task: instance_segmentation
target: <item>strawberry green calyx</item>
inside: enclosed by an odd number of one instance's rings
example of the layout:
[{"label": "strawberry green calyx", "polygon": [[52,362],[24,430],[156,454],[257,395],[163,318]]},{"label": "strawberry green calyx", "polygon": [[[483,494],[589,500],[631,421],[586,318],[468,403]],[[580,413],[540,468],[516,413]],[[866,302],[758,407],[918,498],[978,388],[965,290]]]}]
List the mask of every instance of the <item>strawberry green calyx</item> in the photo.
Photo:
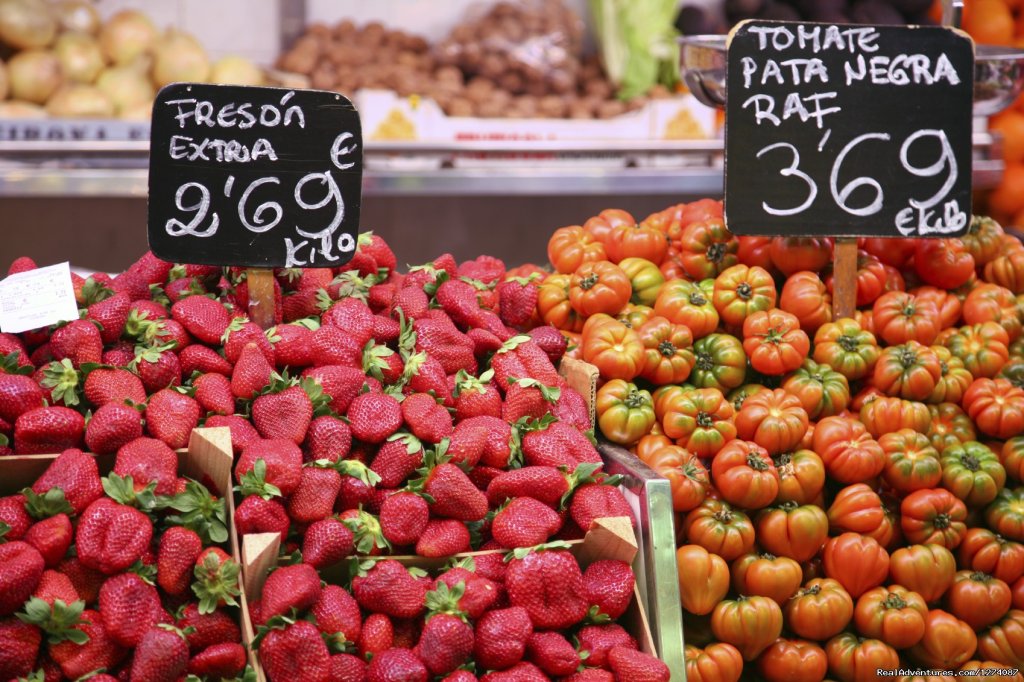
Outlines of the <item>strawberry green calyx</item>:
[{"label": "strawberry green calyx", "polygon": [[6,535],[10,532],[11,528],[6,522],[0,521],[0,544],[6,542]]},{"label": "strawberry green calyx", "polygon": [[489,369],[482,373],[479,377],[475,377],[469,374],[464,369],[460,369],[456,375],[454,397],[458,398],[461,394],[473,391],[480,393],[484,393],[487,386],[494,377],[494,373],[493,369]]},{"label": "strawberry green calyx", "polygon": [[446,563],[442,572],[445,572],[454,568],[461,568],[471,572],[476,572],[476,565],[472,556],[462,556],[464,557],[453,556]]},{"label": "strawberry green calyx", "polygon": [[371,488],[381,481],[381,477],[364,463],[357,460],[351,460],[343,459],[336,462],[330,462],[327,460],[318,460],[317,464],[322,466],[321,462],[326,462],[333,468],[337,470],[340,475],[355,478]]},{"label": "strawberry green calyx", "polygon": [[524,343],[533,340],[530,336],[521,334],[514,336],[503,343],[502,347],[496,351],[496,354],[504,354],[513,351]]},{"label": "strawberry green calyx", "polygon": [[[16,682],[46,682],[46,677],[44,669],[40,669],[30,672],[27,676],[16,678]],[[92,673],[79,679],[80,680],[86,680]],[[80,682],[77,679],[76,682]]]},{"label": "strawberry green calyx", "polygon": [[108,497],[121,504],[133,507],[149,514],[166,507],[167,498],[155,495],[156,482],[152,481],[141,490],[135,489],[133,477],[129,475],[124,477],[112,473],[101,479],[102,486]]},{"label": "strawberry green calyx", "polygon": [[162,305],[166,308],[170,308],[172,303],[166,293],[165,289],[159,284],[149,284],[150,299],[153,301]]},{"label": "strawberry green calyx", "polygon": [[204,545],[225,543],[228,539],[227,516],[224,499],[216,499],[205,486],[195,480],[187,480],[184,491],[172,497],[167,506],[181,513],[167,517],[166,522],[171,525],[179,525],[196,532],[202,540]]},{"label": "strawberry green calyx", "polygon": [[336,632],[334,633],[321,633],[321,637],[331,654],[339,654],[344,653],[357,654],[357,644],[347,639],[344,632]]},{"label": "strawberry green calyx", "polygon": [[372,338],[366,344],[363,350],[362,357],[362,368],[364,372],[375,378],[379,381],[384,381],[383,371],[391,369],[385,358],[394,355],[396,352],[384,345],[377,345]]},{"label": "strawberry green calyx", "polygon": [[260,457],[254,463],[252,469],[244,474],[241,479],[240,485],[235,487],[236,491],[240,492],[243,496],[258,495],[268,500],[274,497],[279,497],[282,495],[280,489],[276,486],[266,481],[266,461]]},{"label": "strawberry green calyx", "polygon": [[469,284],[478,291],[488,291],[493,290],[497,283],[488,284],[478,279],[464,276],[460,276],[458,280]]},{"label": "strawberry green calyx", "polygon": [[421,568],[417,567],[408,567],[407,570],[410,575],[415,578],[423,578],[429,575],[427,571]]},{"label": "strawberry green calyx", "polygon": [[220,556],[215,552],[210,551],[196,566],[194,570],[195,580],[192,585],[193,592],[199,600],[199,614],[207,614],[212,613],[222,604],[238,606],[238,601],[234,598],[240,595],[239,583],[240,565],[231,558],[222,561]]},{"label": "strawberry green calyx", "polygon": [[224,332],[221,338],[221,345],[226,345],[232,333],[239,331],[249,322],[249,318],[244,316],[233,318]]},{"label": "strawberry green calyx", "polygon": [[177,345],[176,340],[161,346],[152,346],[148,347],[141,345],[135,347],[136,356],[129,364],[129,369],[136,371],[140,361],[145,361],[154,364],[159,362],[160,358],[163,353],[172,351]]},{"label": "strawberry green calyx", "polygon": [[90,276],[85,281],[82,287],[81,292],[84,305],[87,306],[100,302],[114,295],[114,291],[103,283]]},{"label": "strawberry green calyx", "polygon": [[356,577],[366,577],[368,573],[376,564],[378,560],[371,557],[353,557],[348,560],[348,574],[350,579]]},{"label": "strawberry green calyx", "polygon": [[377,274],[371,274],[361,278],[356,270],[348,270],[337,275],[332,281],[330,287],[337,287],[338,293],[338,299],[347,298],[354,298],[364,303],[368,300],[369,289],[380,282]]},{"label": "strawberry green calyx", "polygon": [[298,380],[298,384],[306,394],[310,401],[313,407],[313,417],[328,416],[337,416],[335,412],[330,408],[331,397],[324,392],[320,381],[312,377],[306,377]]},{"label": "strawberry green calyx", "polygon": [[52,487],[42,495],[37,494],[30,488],[25,488],[21,492],[26,498],[25,510],[36,520],[42,520],[62,513],[72,517],[74,509],[67,501],[63,490],[58,487]]},{"label": "strawberry green calyx", "polygon": [[27,376],[33,374],[33,369],[31,365],[19,365],[18,361],[19,351],[14,351],[5,355],[0,355],[0,373],[23,375]]},{"label": "strawberry green calyx", "polygon": [[285,629],[296,622],[296,618],[282,615],[278,615],[270,619],[263,625],[258,628],[256,634],[251,643],[252,648],[258,651],[264,638],[273,630],[281,630]]},{"label": "strawberry green calyx", "polygon": [[465,594],[466,585],[464,581],[459,581],[451,588],[443,582],[439,582],[434,590],[427,593],[425,599],[425,603],[427,610],[426,620],[429,621],[434,615],[445,614],[454,616],[468,623],[467,614],[459,608],[459,602]]},{"label": "strawberry green calyx", "polygon": [[536,552],[560,550],[567,550],[571,549],[571,545],[564,541],[554,541],[530,547],[525,547],[517,548],[507,554],[504,559],[506,563],[512,561],[513,559],[522,560],[531,553]]},{"label": "strawberry green calyx", "polygon": [[600,607],[596,605],[594,605],[589,608],[584,620],[588,623],[599,625],[608,624],[612,620],[608,614],[601,612]]},{"label": "strawberry green calyx", "polygon": [[181,629],[173,625],[165,623],[161,623],[155,626],[172,633],[176,634],[184,640],[186,640],[188,635],[193,634],[196,632],[195,628],[191,626]]},{"label": "strawberry green calyx", "polygon": [[523,388],[533,387],[538,389],[545,400],[552,404],[558,401],[561,395],[561,389],[557,387],[550,387],[533,378],[520,378],[508,377],[509,384],[517,384]]},{"label": "strawberry green calyx", "polygon": [[70,359],[64,358],[63,360],[50,362],[43,371],[43,378],[40,383],[42,387],[50,389],[54,399],[62,402],[68,406],[78,405],[80,401],[79,396],[82,384],[81,375],[73,366]]},{"label": "strawberry green calyx", "polygon": [[563,510],[568,506],[577,489],[584,484],[619,485],[624,477],[620,475],[607,475],[600,471],[602,465],[598,463],[580,463],[570,474],[565,467],[560,467],[568,485],[568,489],[561,498],[559,508]]},{"label": "strawberry green calyx", "polygon": [[513,432],[527,433],[529,432],[546,430],[549,426],[560,420],[552,414],[549,413],[538,419],[533,419],[529,417],[522,417],[514,424]]},{"label": "strawberry green calyx", "polygon": [[406,447],[407,454],[414,454],[423,450],[424,448],[422,441],[411,433],[404,431],[400,431],[393,434],[387,438],[388,443],[397,441],[403,443]]},{"label": "strawberry green calyx", "polygon": [[26,602],[24,611],[16,614],[17,618],[23,622],[37,626],[47,634],[47,641],[52,645],[67,641],[82,645],[89,641],[89,635],[76,627],[84,622],[81,617],[85,607],[85,603],[82,599],[69,604],[60,599],[55,599],[52,607],[44,599],[33,597]]},{"label": "strawberry green calyx", "polygon": [[342,519],[342,523],[353,533],[355,547],[360,553],[368,554],[375,549],[390,550],[392,545],[383,535],[379,520],[376,516],[364,511],[359,510],[356,517]]},{"label": "strawberry green calyx", "polygon": [[127,569],[127,572],[133,573],[140,577],[145,582],[150,585],[156,586],[157,568],[154,564],[146,564],[140,559]]},{"label": "strawberry green calyx", "polygon": [[[405,315],[403,309],[399,308],[397,310],[399,317],[400,331],[398,343],[398,348],[406,364],[412,360],[410,356],[414,354],[417,335],[411,322]],[[425,354],[423,354],[423,358],[416,364],[417,370],[425,358]]]},{"label": "strawberry green calyx", "polygon": [[523,467],[525,463],[525,455],[522,449],[522,435],[520,429],[514,426],[510,431],[509,444],[509,448],[510,452],[508,466],[509,469],[518,469]]}]

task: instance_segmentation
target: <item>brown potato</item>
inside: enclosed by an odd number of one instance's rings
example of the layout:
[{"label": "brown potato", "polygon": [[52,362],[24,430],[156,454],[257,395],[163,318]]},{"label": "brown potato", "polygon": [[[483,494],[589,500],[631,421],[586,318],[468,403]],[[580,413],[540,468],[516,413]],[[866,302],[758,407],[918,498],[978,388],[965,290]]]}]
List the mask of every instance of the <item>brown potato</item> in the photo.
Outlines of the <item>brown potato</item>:
[{"label": "brown potato", "polygon": [[626,107],[625,103],[619,100],[606,100],[599,105],[596,111],[597,117],[602,119],[611,118],[624,114],[626,111]]}]

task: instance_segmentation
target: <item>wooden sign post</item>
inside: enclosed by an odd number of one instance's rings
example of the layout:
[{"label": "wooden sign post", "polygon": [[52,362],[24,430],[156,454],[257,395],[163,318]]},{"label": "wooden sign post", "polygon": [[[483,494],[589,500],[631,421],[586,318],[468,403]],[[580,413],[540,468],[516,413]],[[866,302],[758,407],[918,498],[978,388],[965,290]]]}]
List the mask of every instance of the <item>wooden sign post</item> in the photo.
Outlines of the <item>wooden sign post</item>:
[{"label": "wooden sign post", "polygon": [[149,245],[156,257],[173,262],[246,267],[250,318],[265,329],[273,324],[275,307],[273,267],[337,267],[345,264],[354,256],[359,223],[362,168],[362,139],[359,115],[348,99],[334,92],[179,83],[161,89],[154,104],[151,131],[148,220]]},{"label": "wooden sign post", "polygon": [[725,218],[728,228],[737,235],[835,237],[833,309],[836,317],[850,317],[856,308],[857,237],[955,237],[967,232],[970,217],[974,46],[967,34],[949,28],[846,25],[759,21],[740,23],[730,35],[727,78]]}]

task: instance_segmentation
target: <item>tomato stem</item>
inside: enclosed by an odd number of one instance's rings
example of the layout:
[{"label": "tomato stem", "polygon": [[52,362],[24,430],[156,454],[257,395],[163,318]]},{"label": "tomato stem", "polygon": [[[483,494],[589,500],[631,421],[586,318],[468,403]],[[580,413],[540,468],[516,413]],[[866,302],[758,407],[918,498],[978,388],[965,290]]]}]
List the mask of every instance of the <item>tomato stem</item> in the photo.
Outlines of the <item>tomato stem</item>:
[{"label": "tomato stem", "polygon": [[748,282],[742,282],[737,286],[736,291],[738,296],[745,301],[752,299],[753,292],[752,288]]},{"label": "tomato stem", "polygon": [[706,249],[705,257],[711,264],[718,264],[723,259],[726,253],[726,245],[722,243],[713,243]]},{"label": "tomato stem", "polygon": [[667,358],[669,358],[675,355],[677,351],[676,347],[671,341],[665,340],[660,342],[658,346],[658,350],[661,355]]},{"label": "tomato stem", "polygon": [[762,459],[756,452],[751,451],[747,453],[746,462],[748,466],[756,471],[767,471],[770,465]]},{"label": "tomato stem", "polygon": [[580,281],[580,288],[585,291],[590,289],[597,284],[599,279],[598,275],[595,273],[587,276]]},{"label": "tomato stem", "polygon": [[691,305],[698,306],[703,306],[707,304],[707,299],[699,292],[694,292],[689,295],[689,301]]},{"label": "tomato stem", "polygon": [[699,427],[704,428],[709,428],[713,426],[714,422],[713,418],[707,413],[703,411],[699,411],[696,418],[696,422]]},{"label": "tomato stem", "polygon": [[847,352],[852,352],[856,350],[859,344],[855,337],[847,335],[842,335],[835,341]]}]

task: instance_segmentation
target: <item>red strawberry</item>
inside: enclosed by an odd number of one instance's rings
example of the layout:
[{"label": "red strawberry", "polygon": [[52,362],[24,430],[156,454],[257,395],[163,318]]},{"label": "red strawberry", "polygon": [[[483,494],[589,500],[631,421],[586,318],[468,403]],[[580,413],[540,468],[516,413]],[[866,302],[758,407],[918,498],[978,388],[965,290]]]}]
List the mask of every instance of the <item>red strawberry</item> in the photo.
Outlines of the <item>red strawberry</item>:
[{"label": "red strawberry", "polygon": [[385,650],[392,648],[394,635],[392,622],[389,617],[383,614],[374,613],[369,615],[363,622],[358,646],[358,653],[365,658],[368,654],[375,655]]},{"label": "red strawberry", "polygon": [[257,495],[251,495],[244,498],[236,509],[234,521],[238,533],[242,535],[256,533],[268,533],[273,532],[280,533],[283,540],[287,533],[290,526],[290,520],[283,505],[275,500],[267,500]]},{"label": "red strawberry", "polygon": [[405,682],[427,682],[429,675],[428,671],[423,662],[409,649],[401,648],[396,648],[383,651],[374,656],[367,669],[367,682],[390,682],[398,680]]},{"label": "red strawberry", "polygon": [[31,377],[15,374],[7,374],[0,371],[0,419],[9,423],[14,423],[20,415],[32,409],[43,407],[44,394],[39,385]]},{"label": "red strawberry", "polygon": [[134,362],[134,367],[147,393],[153,393],[170,386],[175,386],[181,384],[181,366],[177,355],[171,351],[172,346],[168,344],[163,346],[147,348],[140,348]]},{"label": "red strawberry", "polygon": [[128,572],[109,578],[103,585],[99,594],[99,610],[109,637],[122,646],[129,647],[138,646],[146,632],[161,620],[163,612],[159,595],[155,587],[147,583],[135,573]]},{"label": "red strawberry", "polygon": [[341,485],[341,477],[335,469],[307,465],[302,468],[300,481],[296,490],[289,498],[287,508],[289,516],[296,522],[306,524],[325,519],[332,513]]},{"label": "red strawberry", "polygon": [[430,513],[427,501],[419,495],[408,492],[399,492],[387,497],[381,505],[380,516],[380,523],[382,532],[385,538],[395,546],[409,546],[414,545],[423,533],[428,524]]},{"label": "red strawberry", "polygon": [[34,668],[38,656],[42,638],[39,628],[31,624],[23,622],[15,618],[0,619],[0,639],[4,644],[0,649],[0,679],[13,680],[28,676]]},{"label": "red strawberry", "polygon": [[34,521],[26,509],[26,498],[22,493],[9,496],[0,498],[0,523],[5,524],[6,528],[3,538],[7,542],[22,539]]},{"label": "red strawberry", "polygon": [[201,414],[201,407],[196,400],[173,389],[165,389],[151,395],[146,412],[146,427],[150,435],[161,440],[174,449],[180,449],[187,446],[193,429],[198,425]]},{"label": "red strawberry", "polygon": [[13,368],[27,367],[31,368],[32,364],[29,360],[29,354],[24,344],[21,339],[13,334],[0,332],[0,358],[13,358]]},{"label": "red strawberry", "polygon": [[231,390],[231,384],[227,377],[214,373],[197,376],[193,381],[194,397],[204,412],[225,415],[232,414],[235,410],[235,397]]},{"label": "red strawberry", "polygon": [[331,399],[329,406],[334,412],[342,414],[347,411],[353,399],[358,395],[365,381],[365,376],[360,368],[337,365],[328,365],[308,369],[303,372],[302,377],[305,378],[309,377],[320,383],[323,388],[323,392]]},{"label": "red strawberry", "polygon": [[628,647],[634,649],[639,649],[636,640],[621,626],[615,623],[601,625],[588,625],[581,628],[577,634],[580,653],[586,652],[588,656],[586,660],[589,666],[600,667],[607,667],[607,654],[613,647]]},{"label": "red strawberry", "polygon": [[309,525],[303,538],[302,553],[304,561],[319,570],[338,563],[354,551],[354,536],[352,531],[336,517],[329,517],[317,521]]},{"label": "red strawberry", "polygon": [[450,320],[443,321],[433,317],[426,317],[415,320],[413,327],[416,333],[416,350],[425,352],[439,361],[446,374],[454,374],[461,370],[465,370],[470,373],[475,373],[477,365],[474,353],[474,346],[472,341],[454,327]]},{"label": "red strawberry", "polygon": [[562,517],[549,506],[530,497],[517,497],[495,515],[492,523],[491,532],[494,540],[506,548],[511,549],[542,544],[562,528]]},{"label": "red strawberry", "polygon": [[533,632],[533,626],[528,612],[519,606],[489,611],[476,622],[474,650],[474,658],[481,669],[506,669],[521,661],[524,656],[528,639]]},{"label": "red strawberry", "polygon": [[311,353],[315,366],[338,365],[362,369],[362,353],[365,343],[360,343],[356,337],[335,325],[325,324],[312,333]]},{"label": "red strawberry", "polygon": [[198,534],[188,528],[174,526],[166,530],[160,540],[157,561],[157,585],[170,595],[183,596],[189,592],[192,577],[196,562],[202,551],[202,541]]},{"label": "red strawberry", "polygon": [[308,564],[296,564],[278,568],[269,574],[265,583],[261,599],[261,616],[268,620],[275,616],[289,614],[293,608],[303,611],[313,606],[321,596],[321,582],[315,568]]},{"label": "red strawberry", "polygon": [[270,629],[258,646],[260,660],[269,679],[282,681],[301,680],[305,682],[330,682],[330,653],[315,625],[301,620],[294,623]]},{"label": "red strawberry", "polygon": [[[264,494],[268,492],[264,484],[277,488],[278,494],[287,497],[297,490],[302,476],[302,450],[290,440],[275,439],[273,440],[260,440],[250,444],[243,450],[236,464],[235,473],[236,480],[242,484],[242,495]],[[265,473],[261,476],[257,464],[260,459],[264,461]]]},{"label": "red strawberry", "polygon": [[527,610],[535,627],[542,629],[565,629],[579,622],[586,616],[588,605],[583,593],[584,586],[581,572],[575,558],[568,552],[561,549],[545,549],[540,551],[518,550],[509,565],[505,580],[510,603],[515,606],[521,606]]},{"label": "red strawberry", "polygon": [[150,483],[156,483],[155,494],[165,496],[174,494],[176,485],[178,460],[176,453],[162,441],[151,438],[137,438],[119,449],[112,472],[122,477],[132,476],[135,492],[143,491]]},{"label": "red strawberry", "polygon": [[96,325],[89,321],[83,320],[75,320],[62,327],[57,328],[50,337],[50,348],[55,360],[70,359],[74,367],[78,370],[84,363],[100,363],[102,359],[103,341]]},{"label": "red strawberry", "polygon": [[[174,265],[174,264],[157,258],[151,251],[147,251],[129,268],[149,284],[158,284],[167,280]],[[188,268],[192,268],[196,266],[185,266]]]},{"label": "red strawberry", "polygon": [[273,345],[276,366],[282,369],[286,367],[297,368],[303,368],[314,364],[311,347],[312,343],[313,331],[302,324],[286,324],[277,326],[268,331],[267,336]]},{"label": "red strawberry", "polygon": [[359,605],[351,594],[344,589],[336,585],[327,585],[322,591],[319,598],[312,607],[311,612],[320,631],[329,638],[328,644],[335,648],[343,648],[348,642],[353,644],[359,640],[362,628],[362,618]]},{"label": "red strawberry", "polygon": [[32,258],[27,256],[20,256],[13,261],[9,267],[7,274],[7,276],[33,270],[38,268],[38,266]]},{"label": "red strawberry", "polygon": [[504,278],[506,269],[504,262],[497,258],[490,256],[482,255],[471,261],[465,261],[459,265],[457,273],[460,277],[465,277],[478,280],[488,285],[492,285],[500,281]]},{"label": "red strawberry", "polygon": [[215,345],[219,344],[231,321],[229,313],[221,303],[202,295],[192,295],[177,301],[171,308],[171,314],[174,320],[181,324],[193,336],[207,345]]},{"label": "red strawberry", "polygon": [[416,554],[426,557],[444,557],[471,550],[471,540],[469,530],[463,522],[453,519],[432,519],[427,524],[416,544]]},{"label": "red strawberry", "polygon": [[257,397],[252,403],[252,414],[253,422],[261,436],[268,439],[286,439],[300,445],[304,440],[313,415],[314,405],[307,390],[314,393],[317,398],[322,394],[317,383],[307,379],[303,386],[292,385],[279,381],[274,381],[271,386],[271,392]]},{"label": "red strawberry", "polygon": [[547,631],[548,632],[534,632],[527,641],[527,658],[546,674],[552,677],[558,677],[572,675],[580,665],[580,658],[576,650],[570,642],[560,633]]},{"label": "red strawberry", "polygon": [[207,418],[205,427],[228,427],[231,433],[232,448],[235,453],[239,453],[252,442],[260,440],[260,436],[247,418],[237,415],[214,415]]},{"label": "red strawberry", "polygon": [[510,385],[510,378],[530,378],[527,370],[521,359],[514,351],[518,344],[525,342],[529,337],[521,335],[509,339],[494,355],[491,360],[491,368],[494,372],[494,378],[500,388],[507,392]]},{"label": "red strawberry", "polygon": [[622,492],[615,485],[592,483],[587,483],[576,489],[570,507],[570,514],[578,526],[585,531],[589,530],[593,522],[599,518],[627,516],[632,520],[632,511]]},{"label": "red strawberry", "polygon": [[318,303],[318,290],[310,288],[284,295],[282,299],[282,322],[292,322],[316,316],[319,312]]},{"label": "red strawberry", "polygon": [[211,348],[198,344],[193,344],[184,348],[179,355],[181,370],[184,376],[191,376],[196,372],[203,374],[215,373],[230,377],[232,373],[232,364]]},{"label": "red strawberry", "polygon": [[331,324],[353,336],[360,345],[364,345],[372,338],[373,328],[373,313],[365,303],[354,298],[346,298],[334,303],[322,316],[321,324]]},{"label": "red strawberry", "polygon": [[581,463],[601,464],[601,458],[596,449],[586,436],[576,428],[557,421],[552,422],[552,417],[526,424],[521,430],[527,431],[522,437],[522,449],[526,464],[538,466],[564,466],[572,470]]},{"label": "red strawberry", "polygon": [[635,582],[635,577],[631,566],[625,562],[612,560],[598,560],[589,565],[583,575],[586,596],[594,616],[605,616],[610,620],[617,620],[626,610],[632,601]]},{"label": "red strawberry", "polygon": [[487,497],[492,505],[501,505],[506,499],[529,496],[551,507],[556,507],[575,481],[589,476],[598,467],[591,465],[580,465],[572,476],[568,476],[554,466],[529,466],[504,472],[490,482],[487,489]]},{"label": "red strawberry", "polygon": [[549,679],[538,667],[531,663],[526,661],[521,661],[508,669],[501,671],[492,671],[480,678],[481,682],[543,682]]},{"label": "red strawberry", "polygon": [[71,581],[80,598],[89,605],[95,604],[98,598],[99,591],[106,578],[101,572],[87,567],[76,557],[68,557],[63,560],[58,567],[59,571]]},{"label": "red strawberry", "polygon": [[240,565],[223,550],[218,547],[209,547],[200,553],[195,563],[194,575],[196,579],[192,586],[192,590],[199,599],[199,609],[201,613],[208,613],[227,605],[238,606],[235,597],[239,595],[239,583]]},{"label": "red strawberry", "polygon": [[352,432],[355,437],[367,443],[381,443],[398,430],[402,423],[402,408],[396,399],[389,395],[376,393],[365,393],[354,398],[348,408],[347,414]]},{"label": "red strawberry", "polygon": [[475,288],[469,283],[459,280],[449,280],[444,282],[437,287],[436,296],[438,302],[455,323],[463,328],[475,326],[480,314],[480,308],[477,300]]},{"label": "red strawberry", "polygon": [[78,679],[101,668],[114,670],[125,657],[128,652],[111,639],[107,633],[101,613],[87,609],[81,615],[79,623],[73,628],[85,634],[86,640],[83,645],[68,639],[49,647],[49,652],[53,660],[57,662],[66,679]]},{"label": "red strawberry", "polygon": [[455,419],[460,422],[465,419],[478,416],[490,416],[500,418],[502,414],[502,398],[497,389],[489,380],[493,373],[486,372],[478,379],[460,371],[456,378],[454,393],[455,399]]},{"label": "red strawberry", "polygon": [[269,364],[274,365],[276,361],[275,348],[263,330],[257,325],[244,317],[237,317],[232,320],[216,343],[223,343],[225,357],[229,363],[236,364],[246,346],[250,343],[256,344]]},{"label": "red strawberry", "polygon": [[451,416],[443,406],[438,404],[435,398],[429,394],[415,393],[406,397],[401,406],[402,415],[405,422],[416,437],[423,441],[431,443],[439,443],[442,439],[451,435],[453,428]]},{"label": "red strawberry", "polygon": [[482,358],[499,350],[502,346],[502,341],[500,337],[487,330],[478,328],[471,328],[466,332],[466,336],[474,343],[474,353],[478,358]]},{"label": "red strawberry", "polygon": [[394,297],[391,306],[392,316],[397,318],[399,310],[406,320],[415,320],[425,316],[429,308],[429,299],[421,288],[413,287],[405,287],[398,291]]},{"label": "red strawberry", "polygon": [[431,451],[426,458],[427,467],[424,478],[415,485],[434,500],[430,505],[432,515],[469,522],[481,520],[488,512],[487,499],[458,466],[448,463],[436,463],[443,458],[446,442],[441,442],[436,453]]},{"label": "red strawberry", "polygon": [[571,388],[566,387],[561,390],[560,396],[550,411],[562,423],[576,428],[581,431],[587,431],[593,428],[590,417],[590,411],[582,395]]},{"label": "red strawberry", "polygon": [[76,531],[76,547],[79,558],[84,565],[110,575],[124,571],[141,558],[149,547],[152,536],[152,524],[148,517],[138,510],[115,502],[105,497],[90,503],[81,516]]},{"label": "red strawberry", "polygon": [[326,415],[312,419],[307,431],[304,443],[305,458],[309,461],[324,460],[335,462],[345,459],[351,450],[352,436],[349,426],[342,420],[332,416]]},{"label": "red strawberry", "polygon": [[[29,492],[27,509],[41,519],[28,529],[23,540],[36,548],[43,557],[48,567],[56,567],[67,553],[73,538],[72,524],[66,513],[53,513],[59,509],[71,510],[61,494],[58,505],[48,505],[46,498],[40,498]],[[49,492],[46,497],[51,497]],[[52,516],[42,516],[52,514]]]},{"label": "red strawberry", "polygon": [[45,602],[52,608],[57,600],[63,601],[65,605],[71,605],[81,599],[70,578],[57,570],[46,569],[43,573],[32,596]]},{"label": "red strawberry", "polygon": [[376,563],[363,575],[359,575],[353,578],[353,593],[361,607],[372,613],[380,613],[397,618],[414,618],[421,614],[425,607],[425,596],[428,588],[424,583],[412,576],[403,565],[393,560],[386,559]]},{"label": "red strawberry", "polygon": [[81,414],[69,408],[53,406],[36,408],[22,413],[15,422],[14,439],[14,451],[18,454],[31,454],[54,453],[78,447],[82,444],[85,425],[85,420]]},{"label": "red strawberry", "polygon": [[274,370],[258,346],[254,343],[249,343],[243,349],[233,369],[231,377],[231,385],[233,394],[239,399],[249,399],[269,384]]},{"label": "red strawberry", "polygon": [[530,330],[528,334],[533,340],[545,353],[553,365],[557,365],[561,360],[567,350],[568,340],[559,330],[551,326],[540,326]]},{"label": "red strawberry", "polygon": [[357,656],[343,653],[331,656],[330,665],[330,679],[336,682],[365,682],[367,671],[367,663]]},{"label": "red strawberry", "polygon": [[79,404],[82,389],[81,372],[75,369],[69,359],[66,358],[60,362],[54,361],[40,367],[32,377],[46,392],[44,396],[49,403],[53,405],[71,407]]},{"label": "red strawberry", "polygon": [[0,545],[0,565],[3,569],[0,573],[0,616],[9,615],[20,609],[26,600],[32,595],[40,580],[45,567],[44,557],[31,545],[22,541],[15,541]]},{"label": "red strawberry", "polygon": [[557,387],[548,387],[534,379],[509,377],[509,387],[506,393],[502,416],[506,422],[513,424],[524,418],[533,419],[542,419],[550,410],[552,405],[559,399],[561,392]]},{"label": "red strawberry", "polygon": [[84,394],[87,400],[96,407],[100,407],[109,403],[116,403],[122,405],[128,400],[136,404],[143,404],[147,398],[145,388],[139,377],[126,369],[118,368],[105,368],[101,367],[93,370],[86,375],[84,386]]},{"label": "red strawberry", "polygon": [[397,260],[395,255],[392,250],[382,237],[369,232],[359,234],[358,241],[358,250],[367,254],[375,260],[378,268],[382,268],[393,272],[397,267]]},{"label": "red strawberry", "polygon": [[373,338],[376,343],[381,344],[387,344],[396,342],[400,339],[401,331],[401,325],[397,320],[381,315],[375,315],[373,322]]},{"label": "red strawberry", "polygon": [[346,526],[353,534],[354,545],[356,550],[361,554],[372,555],[379,555],[382,551],[389,548],[389,544],[382,534],[378,518],[371,513],[358,509],[349,509],[342,512],[339,517]]},{"label": "red strawberry", "polygon": [[163,625],[147,630],[139,643],[133,657],[129,682],[176,682],[185,672],[188,666],[189,654],[185,636],[173,626]]},{"label": "red strawberry", "polygon": [[[465,560],[441,574],[435,581],[434,589],[438,591],[443,583],[449,591],[456,593],[461,589],[461,596],[457,598],[458,609],[466,613],[469,618],[477,620],[494,605],[499,596],[499,587],[491,580],[475,573],[472,569],[476,562],[472,559]],[[466,565],[470,566],[470,570],[464,567]]]},{"label": "red strawberry", "polygon": [[131,299],[124,293],[117,293],[99,302],[94,303],[88,307],[88,318],[96,322],[101,326],[100,335],[104,344],[111,344],[122,336],[131,308]]},{"label": "red strawberry", "polygon": [[[416,648],[418,656],[432,675],[446,675],[465,663],[472,655],[474,643],[474,633],[461,612],[457,611],[457,600],[451,601],[446,586],[443,595],[432,600],[432,595],[440,594],[436,592],[427,593],[427,603],[433,607],[435,611],[429,612]],[[453,609],[454,613],[440,611],[436,609]]]},{"label": "red strawberry", "polygon": [[188,664],[187,673],[207,679],[231,679],[240,675],[246,665],[246,650],[242,645],[236,642],[229,642],[210,646],[193,657]]},{"label": "red strawberry", "polygon": [[[450,440],[448,450],[452,463],[471,468],[471,472],[475,473],[479,467],[478,465],[488,445],[490,424],[484,422],[484,420],[496,419],[492,417],[470,417],[456,425]],[[509,427],[504,421],[497,419],[495,420],[504,427]],[[504,465],[508,464],[507,457]]]},{"label": "red strawberry", "polygon": [[157,301],[145,299],[139,299],[132,302],[130,311],[129,320],[125,327],[132,327],[133,329],[126,329],[128,335],[136,336],[139,330],[134,328],[144,321],[154,321],[167,318],[169,314],[165,306]]},{"label": "red strawberry", "polygon": [[186,632],[191,627],[193,632],[187,632],[186,636],[191,652],[198,652],[215,645],[240,641],[241,635],[239,627],[230,614],[223,610],[219,610],[206,614],[201,614],[198,603],[192,602],[183,606],[177,616],[177,626]]},{"label": "red strawberry", "polygon": [[539,295],[538,277],[525,278],[513,278],[502,282],[497,285],[497,292],[499,299],[499,309],[502,322],[512,327],[518,327],[526,325],[533,317]]},{"label": "red strawberry", "polygon": [[627,680],[639,682],[668,682],[671,678],[670,670],[664,663],[652,655],[624,646],[618,646],[611,649],[607,655],[608,664],[617,680]]}]

